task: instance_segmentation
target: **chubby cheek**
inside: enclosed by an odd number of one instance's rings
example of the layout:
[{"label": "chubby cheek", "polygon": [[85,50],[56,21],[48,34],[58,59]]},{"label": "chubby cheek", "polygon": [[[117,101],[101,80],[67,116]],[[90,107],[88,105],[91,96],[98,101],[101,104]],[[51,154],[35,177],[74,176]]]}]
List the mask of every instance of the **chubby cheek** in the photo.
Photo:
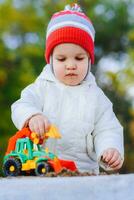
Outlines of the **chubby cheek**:
[{"label": "chubby cheek", "polygon": [[80,69],[79,74],[79,78],[82,80],[85,78],[88,72],[88,70],[91,70],[87,68],[89,67],[87,66],[84,67],[83,65],[83,68]]},{"label": "chubby cheek", "polygon": [[64,69],[63,67],[57,67],[55,68],[54,66],[54,73],[56,78],[60,80],[63,79],[65,74]]}]

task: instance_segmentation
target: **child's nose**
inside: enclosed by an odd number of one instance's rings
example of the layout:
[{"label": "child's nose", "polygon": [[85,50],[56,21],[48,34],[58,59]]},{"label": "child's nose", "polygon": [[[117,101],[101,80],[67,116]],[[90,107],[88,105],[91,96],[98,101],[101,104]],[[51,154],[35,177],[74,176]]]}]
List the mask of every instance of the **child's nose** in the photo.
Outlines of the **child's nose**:
[{"label": "child's nose", "polygon": [[76,63],[72,62],[71,62],[67,64],[66,67],[67,70],[75,70],[77,68]]}]

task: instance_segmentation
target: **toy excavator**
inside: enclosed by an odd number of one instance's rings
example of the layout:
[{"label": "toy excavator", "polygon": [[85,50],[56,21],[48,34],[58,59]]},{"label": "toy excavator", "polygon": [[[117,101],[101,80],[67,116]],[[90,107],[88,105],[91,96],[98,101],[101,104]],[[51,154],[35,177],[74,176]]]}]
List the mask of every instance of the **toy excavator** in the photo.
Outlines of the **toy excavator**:
[{"label": "toy excavator", "polygon": [[34,171],[35,175],[42,176],[46,176],[44,175],[48,172],[53,171],[57,173],[61,172],[63,168],[69,169],[69,170],[73,171],[77,170],[76,166],[74,162],[70,160],[63,160],[59,159],[56,155],[49,151],[48,148],[44,149],[42,148],[41,144],[49,138],[53,138],[57,139],[62,137],[61,136],[57,129],[54,125],[51,125],[49,131],[44,134],[44,138],[40,140],[38,136],[35,132],[31,132],[29,128],[24,128],[16,133],[16,134],[9,139],[6,155],[4,156],[3,167],[3,172],[5,176],[15,176],[20,175],[24,172],[30,173]]}]

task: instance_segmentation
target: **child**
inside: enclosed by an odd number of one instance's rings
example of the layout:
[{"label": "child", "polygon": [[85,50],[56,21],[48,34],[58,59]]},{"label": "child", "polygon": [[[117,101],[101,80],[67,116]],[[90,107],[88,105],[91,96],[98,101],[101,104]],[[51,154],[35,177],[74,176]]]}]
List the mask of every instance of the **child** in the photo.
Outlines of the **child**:
[{"label": "child", "polygon": [[[75,3],[73,7],[67,6],[65,10],[54,14],[48,25],[46,40],[46,50],[45,55],[47,64],[40,75],[35,82],[24,89],[21,94],[21,98],[12,105],[12,120],[18,129],[28,126],[31,131],[37,132],[40,137],[48,130],[51,124],[55,124],[58,128],[62,136],[62,138],[55,143],[56,152],[60,158],[74,160],[76,163],[79,171],[86,171],[97,174],[99,173],[99,165],[106,170],[116,170],[120,169],[123,163],[124,150],[123,147],[123,131],[122,127],[115,116],[112,109],[112,104],[97,85],[94,77],[90,71],[91,66],[94,62],[94,41],[95,33],[94,28],[89,18],[83,13],[78,5]],[[48,147],[51,147],[53,141],[49,140],[44,144]]]}]

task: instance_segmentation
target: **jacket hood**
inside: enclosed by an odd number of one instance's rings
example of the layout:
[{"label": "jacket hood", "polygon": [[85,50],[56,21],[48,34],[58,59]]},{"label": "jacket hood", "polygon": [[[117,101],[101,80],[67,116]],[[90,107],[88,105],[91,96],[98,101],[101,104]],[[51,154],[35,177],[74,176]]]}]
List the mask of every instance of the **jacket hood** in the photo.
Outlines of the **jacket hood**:
[{"label": "jacket hood", "polygon": [[[37,79],[42,80],[46,80],[52,82],[59,82],[55,77],[53,71],[52,73],[52,68],[51,64],[47,64],[43,69],[41,73],[38,77]],[[94,76],[90,71],[90,69],[86,77],[81,84],[94,85],[96,85],[95,77]]]}]

